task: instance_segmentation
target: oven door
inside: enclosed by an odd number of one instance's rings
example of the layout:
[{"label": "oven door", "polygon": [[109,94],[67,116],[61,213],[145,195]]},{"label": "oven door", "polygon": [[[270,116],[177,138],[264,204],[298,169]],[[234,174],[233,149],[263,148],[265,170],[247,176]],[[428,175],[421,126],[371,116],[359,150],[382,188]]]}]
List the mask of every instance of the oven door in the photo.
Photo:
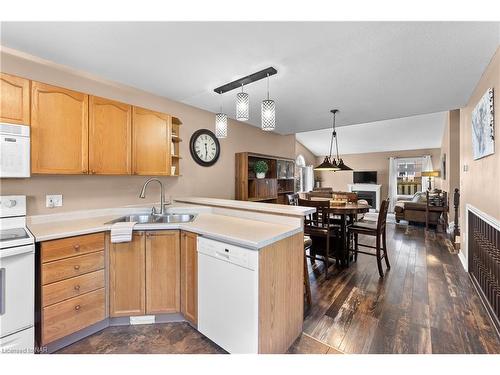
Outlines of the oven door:
[{"label": "oven door", "polygon": [[4,337],[28,328],[33,327],[34,321],[34,245],[27,245],[0,250],[0,337]]},{"label": "oven door", "polygon": [[4,134],[0,134],[0,178],[10,177],[15,178],[30,177],[30,138],[23,136]]}]

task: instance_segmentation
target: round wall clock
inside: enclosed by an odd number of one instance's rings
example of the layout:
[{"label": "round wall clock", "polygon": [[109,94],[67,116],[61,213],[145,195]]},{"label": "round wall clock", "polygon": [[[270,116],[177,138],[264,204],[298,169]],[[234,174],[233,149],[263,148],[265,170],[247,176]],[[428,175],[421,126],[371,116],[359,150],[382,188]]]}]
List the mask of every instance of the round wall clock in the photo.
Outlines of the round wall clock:
[{"label": "round wall clock", "polygon": [[216,163],[220,155],[220,145],[218,140],[213,132],[207,129],[200,129],[193,133],[190,139],[190,151],[191,155],[196,162],[200,165],[206,167],[211,166]]}]

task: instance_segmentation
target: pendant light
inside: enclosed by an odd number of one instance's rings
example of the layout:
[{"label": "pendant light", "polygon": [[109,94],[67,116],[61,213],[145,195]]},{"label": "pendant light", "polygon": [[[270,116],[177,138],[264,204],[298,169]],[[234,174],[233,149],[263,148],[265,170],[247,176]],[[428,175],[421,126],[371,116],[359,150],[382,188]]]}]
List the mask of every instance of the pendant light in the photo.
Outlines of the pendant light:
[{"label": "pendant light", "polygon": [[267,131],[271,131],[275,129],[275,102],[269,99],[269,74],[267,74],[267,99],[263,100],[261,104],[261,126],[262,130]]},{"label": "pendant light", "polygon": [[249,97],[248,93],[243,92],[243,84],[241,85],[242,91],[236,95],[236,116],[237,120],[242,121],[247,121],[249,118]]},{"label": "pendant light", "polygon": [[227,136],[227,116],[223,111],[222,92],[220,92],[221,97],[221,101],[220,112],[216,114],[215,119],[215,134],[217,138],[226,138]]},{"label": "pendant light", "polygon": [[[338,112],[337,108],[330,111],[333,115],[333,119],[332,132],[330,144],[330,150],[329,155],[325,157],[324,161],[313,169],[320,171],[330,171],[353,170],[346,165],[343,160],[339,157],[338,146],[338,141],[336,129],[336,113]],[[332,159],[333,143],[335,139],[336,155],[336,159],[334,156]]]},{"label": "pendant light", "polygon": [[332,162],[332,155],[333,141],[335,134],[335,112],[334,114],[333,127],[330,144],[330,148],[329,155],[325,156],[324,160],[321,164],[314,168],[314,170],[321,171],[337,171],[341,169],[337,166],[337,164],[335,159],[334,157]]}]

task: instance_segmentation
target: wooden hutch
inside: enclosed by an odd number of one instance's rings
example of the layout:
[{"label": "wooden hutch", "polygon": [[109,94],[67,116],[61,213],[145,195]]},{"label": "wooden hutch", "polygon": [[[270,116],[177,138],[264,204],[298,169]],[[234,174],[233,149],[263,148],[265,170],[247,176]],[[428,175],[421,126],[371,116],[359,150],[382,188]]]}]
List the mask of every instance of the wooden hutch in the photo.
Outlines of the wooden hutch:
[{"label": "wooden hutch", "polygon": [[[284,204],[286,204],[286,194],[295,193],[295,164],[293,159],[248,152],[235,153],[235,163],[236,167],[235,176],[235,196],[237,200]],[[259,160],[265,161],[269,168],[264,178],[257,178],[253,166]]]}]

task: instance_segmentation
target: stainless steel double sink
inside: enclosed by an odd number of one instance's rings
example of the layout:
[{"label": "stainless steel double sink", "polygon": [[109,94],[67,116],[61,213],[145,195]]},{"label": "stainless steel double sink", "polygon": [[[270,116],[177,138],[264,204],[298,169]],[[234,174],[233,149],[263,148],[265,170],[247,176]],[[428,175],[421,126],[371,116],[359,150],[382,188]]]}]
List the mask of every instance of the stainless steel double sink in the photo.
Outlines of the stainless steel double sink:
[{"label": "stainless steel double sink", "polygon": [[111,221],[105,224],[112,224],[122,222],[136,222],[139,224],[167,224],[184,223],[191,222],[195,219],[196,215],[192,214],[133,214],[129,215],[126,215]]}]

